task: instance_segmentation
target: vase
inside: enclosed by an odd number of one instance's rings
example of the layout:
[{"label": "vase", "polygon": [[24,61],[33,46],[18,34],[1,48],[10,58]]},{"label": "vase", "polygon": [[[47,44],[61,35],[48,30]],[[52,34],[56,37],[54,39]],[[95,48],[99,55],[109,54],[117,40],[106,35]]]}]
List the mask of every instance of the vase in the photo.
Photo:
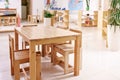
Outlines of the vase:
[{"label": "vase", "polygon": [[44,18],[44,26],[51,26],[51,18]]}]

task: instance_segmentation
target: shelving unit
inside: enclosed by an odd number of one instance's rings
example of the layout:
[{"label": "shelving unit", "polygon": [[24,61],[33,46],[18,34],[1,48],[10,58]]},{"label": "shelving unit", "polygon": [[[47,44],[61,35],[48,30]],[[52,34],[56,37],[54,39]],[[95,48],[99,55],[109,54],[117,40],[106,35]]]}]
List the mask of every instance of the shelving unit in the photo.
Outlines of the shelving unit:
[{"label": "shelving unit", "polygon": [[94,11],[94,17],[93,22],[93,26],[97,26],[98,22],[98,11]]},{"label": "shelving unit", "polygon": [[103,11],[103,15],[102,28],[102,36],[103,38],[106,42],[106,47],[108,47],[107,36],[107,26],[108,22],[107,18],[108,14],[108,11]]},{"label": "shelving unit", "polygon": [[0,8],[0,26],[7,26],[12,25],[16,25],[16,9],[9,8],[9,9]]},{"label": "shelving unit", "polygon": [[86,21],[86,16],[88,15],[83,15],[81,16],[85,18],[81,18],[82,20],[83,21],[85,22],[83,24],[82,22],[82,26],[89,27],[97,27],[98,23],[98,11],[93,11],[95,12],[91,15],[90,13],[89,17],[93,19],[89,20],[91,21],[91,24],[87,25],[86,26],[85,19]]},{"label": "shelving unit", "polygon": [[0,8],[0,33],[6,32],[10,32],[14,31],[14,27],[16,26],[16,15],[17,17],[16,13],[17,15],[16,10],[15,8],[10,8],[6,9],[4,8]]}]

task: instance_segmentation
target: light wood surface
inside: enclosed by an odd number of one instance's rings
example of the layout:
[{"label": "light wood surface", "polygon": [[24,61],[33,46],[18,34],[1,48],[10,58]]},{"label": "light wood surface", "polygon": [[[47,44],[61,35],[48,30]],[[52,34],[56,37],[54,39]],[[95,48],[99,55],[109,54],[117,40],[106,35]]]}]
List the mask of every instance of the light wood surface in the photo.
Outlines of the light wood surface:
[{"label": "light wood surface", "polygon": [[94,11],[94,19],[93,23],[95,24],[92,25],[97,26],[98,24],[98,11]]},{"label": "light wood surface", "polygon": [[102,37],[105,39],[106,43],[106,47],[108,47],[107,32],[108,19],[107,21],[108,13],[108,11],[103,11],[103,15],[102,26]]},{"label": "light wood surface", "polygon": [[[37,80],[36,75],[37,75],[36,72],[36,67],[35,60],[36,62],[35,49],[35,45],[42,44],[60,43],[71,40],[75,40],[75,54],[74,52],[75,57],[73,58],[75,58],[74,62],[75,62],[74,66],[75,66],[74,70],[74,74],[75,76],[79,75],[80,57],[80,49],[79,51],[80,47],[79,45],[80,41],[80,37],[79,39],[80,34],[69,31],[63,30],[58,28],[52,27],[45,27],[41,25],[42,26],[36,27],[23,27],[15,28],[15,45],[18,46],[18,35],[21,35],[23,39],[29,43],[30,45],[30,50],[29,48],[30,56],[29,54],[30,58],[30,80]],[[16,47],[16,50],[18,50],[18,47]]]},{"label": "light wood surface", "polygon": [[[33,23],[33,24],[26,23],[28,24],[25,24],[21,27],[37,27],[37,24]],[[26,49],[27,46],[29,46],[29,44],[23,40],[22,41],[22,49]],[[38,46],[38,48],[39,48],[39,47]]]},{"label": "light wood surface", "polygon": [[82,25],[81,26],[82,22],[82,11],[78,11],[78,24],[80,28]]}]

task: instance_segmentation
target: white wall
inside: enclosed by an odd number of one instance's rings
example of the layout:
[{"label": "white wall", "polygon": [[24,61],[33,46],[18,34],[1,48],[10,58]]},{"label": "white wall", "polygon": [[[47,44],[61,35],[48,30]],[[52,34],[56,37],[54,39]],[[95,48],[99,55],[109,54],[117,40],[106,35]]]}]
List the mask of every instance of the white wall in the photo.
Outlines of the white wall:
[{"label": "white wall", "polygon": [[[38,15],[41,15],[43,10],[44,10],[44,0],[32,0],[32,13],[33,15],[37,15],[37,9],[38,11]],[[56,6],[57,4],[57,7],[65,8],[68,9],[68,0],[56,0],[57,2]]]},{"label": "white wall", "polygon": [[[21,18],[21,0],[9,0],[9,8],[16,8],[17,10],[17,14],[18,12]],[[4,4],[6,3],[2,2],[0,4],[0,8],[5,8],[5,5]]]},{"label": "white wall", "polygon": [[43,10],[44,10],[44,0],[32,0],[32,13],[33,15],[37,15],[37,9],[38,11],[38,15],[41,15]]},{"label": "white wall", "polygon": [[64,9],[68,10],[68,0],[56,0],[57,2],[57,4],[56,4],[58,8],[66,8]]},{"label": "white wall", "polygon": [[109,9],[110,1],[111,0],[102,0],[102,10],[108,10]]},{"label": "white wall", "polygon": [[[98,10],[99,2],[98,4],[99,0],[90,0],[90,11],[94,11]],[[83,0],[83,10],[86,11],[86,0]]]}]

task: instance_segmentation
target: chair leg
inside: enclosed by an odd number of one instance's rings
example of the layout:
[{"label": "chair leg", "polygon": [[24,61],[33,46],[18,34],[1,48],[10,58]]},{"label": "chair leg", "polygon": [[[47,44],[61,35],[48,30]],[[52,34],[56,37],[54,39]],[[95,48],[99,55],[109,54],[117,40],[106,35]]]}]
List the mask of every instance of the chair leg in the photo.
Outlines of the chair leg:
[{"label": "chair leg", "polygon": [[26,46],[25,41],[22,41],[22,49],[26,49]]},{"label": "chair leg", "polygon": [[46,52],[45,48],[46,50],[46,45],[42,45],[42,57],[45,57]]},{"label": "chair leg", "polygon": [[69,63],[68,65],[69,59],[68,53],[65,53],[64,58],[64,74],[67,74],[68,72],[68,70],[69,66],[68,68]]},{"label": "chair leg", "polygon": [[9,46],[10,50],[10,65],[11,71],[11,75],[14,75],[14,68],[12,56],[11,52],[11,48]]},{"label": "chair leg", "polygon": [[56,51],[53,44],[51,44],[51,63],[55,64],[54,63],[55,61],[54,62],[55,59]]},{"label": "chair leg", "polygon": [[11,62],[11,75],[14,75],[14,67],[12,61]]},{"label": "chair leg", "polygon": [[20,68],[19,61],[15,61],[14,64],[15,62],[14,67],[14,74],[15,80],[20,80]]}]

